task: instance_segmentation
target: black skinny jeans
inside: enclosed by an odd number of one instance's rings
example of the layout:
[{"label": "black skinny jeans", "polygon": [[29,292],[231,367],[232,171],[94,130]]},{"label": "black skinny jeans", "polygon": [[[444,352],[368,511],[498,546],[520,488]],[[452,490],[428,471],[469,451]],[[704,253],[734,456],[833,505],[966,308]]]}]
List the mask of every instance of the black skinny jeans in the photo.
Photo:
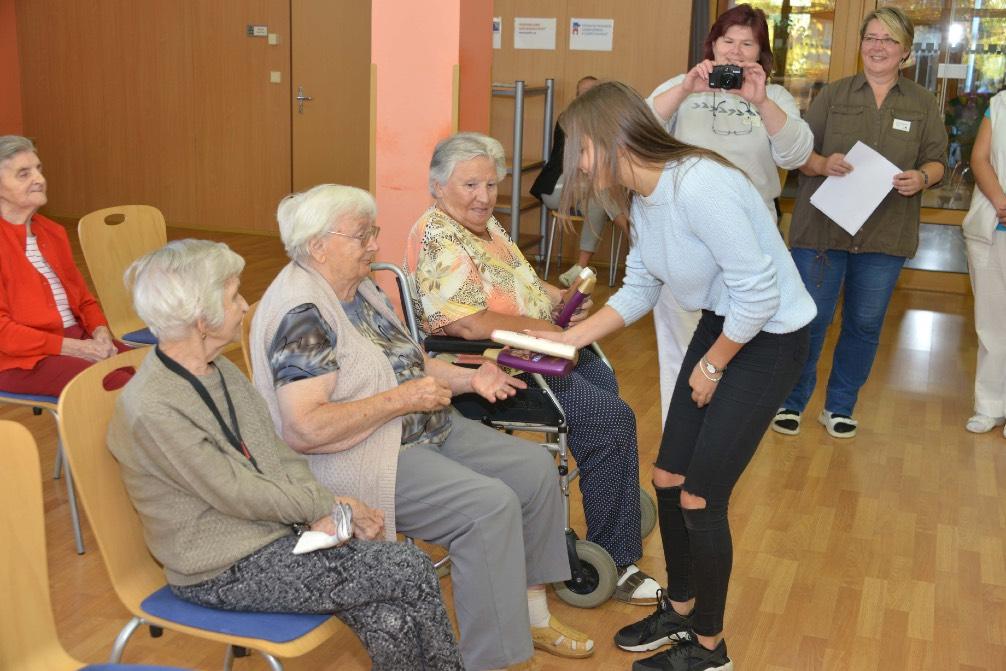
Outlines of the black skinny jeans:
[{"label": "black skinny jeans", "polygon": [[[809,338],[806,326],[790,334],[759,333],[738,352],[727,368],[709,404],[700,408],[692,401],[689,378],[696,364],[722,332],[723,318],[705,310],[687,350],[671,400],[656,466],[670,472],[686,476],[682,487],[656,488],[660,523],[668,580],[668,596],[676,602],[696,598],[693,627],[699,635],[712,636],[721,633],[732,560],[732,547],[727,510],[733,488],[747,466],[780,405],[795,384],[808,356]],[[680,490],[707,500],[705,509],[687,510],[680,507]]]}]

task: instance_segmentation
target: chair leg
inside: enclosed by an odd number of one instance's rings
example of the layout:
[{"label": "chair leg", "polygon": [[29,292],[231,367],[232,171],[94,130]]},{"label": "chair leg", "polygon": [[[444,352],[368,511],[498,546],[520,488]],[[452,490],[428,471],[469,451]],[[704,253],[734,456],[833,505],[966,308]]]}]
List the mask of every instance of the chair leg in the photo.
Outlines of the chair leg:
[{"label": "chair leg", "polygon": [[547,280],[549,275],[552,251],[553,251],[553,244],[557,222],[557,218],[554,214],[551,218],[548,229],[547,242],[545,256],[545,262],[543,279]]},{"label": "chair leg", "polygon": [[283,671],[283,665],[276,658],[269,654],[262,652],[260,653],[269,665],[270,669],[273,671]]},{"label": "chair leg", "polygon": [[[70,508],[71,519],[75,542],[77,554],[82,555],[85,551],[82,535],[79,512],[75,492],[71,470],[68,464],[64,470],[68,499],[68,504]],[[57,453],[62,454],[61,439],[58,445]]]},{"label": "chair leg", "polygon": [[120,631],[115,640],[113,646],[109,660],[109,664],[119,664],[126,645],[132,635],[145,622],[140,618],[134,616]]},{"label": "chair leg", "polygon": [[233,646],[230,645],[226,646],[224,665],[222,671],[231,671],[233,666],[234,656],[234,650]]},{"label": "chair leg", "polygon": [[614,244],[611,249],[611,257],[609,263],[609,287],[615,286],[620,255],[620,251],[622,242],[622,231],[619,229],[613,233],[617,236]]},{"label": "chair leg", "polygon": [[63,464],[63,452],[61,446],[61,441],[58,440],[58,446],[56,454],[53,478],[54,480],[58,480],[61,476]]}]

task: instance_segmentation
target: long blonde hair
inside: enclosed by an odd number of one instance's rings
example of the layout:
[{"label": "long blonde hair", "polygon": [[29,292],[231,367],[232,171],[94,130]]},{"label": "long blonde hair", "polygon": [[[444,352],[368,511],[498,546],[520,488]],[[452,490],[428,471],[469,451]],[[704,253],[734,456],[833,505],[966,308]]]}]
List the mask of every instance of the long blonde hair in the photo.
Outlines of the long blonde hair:
[{"label": "long blonde hair", "polygon": [[[625,157],[631,171],[633,167],[664,166],[669,163],[680,163],[691,158],[705,158],[735,169],[734,165],[715,152],[681,142],[669,135],[646,103],[634,89],[620,82],[605,82],[597,85],[573,101],[559,119],[566,137],[563,165],[564,182],[561,207],[566,212],[577,208],[584,212],[589,201],[601,203],[609,212],[628,214],[632,193],[622,183],[618,157]],[[579,162],[584,139],[589,139],[594,148],[594,162],[588,174],[580,171]],[[602,179],[609,183],[603,190],[597,186]]]}]

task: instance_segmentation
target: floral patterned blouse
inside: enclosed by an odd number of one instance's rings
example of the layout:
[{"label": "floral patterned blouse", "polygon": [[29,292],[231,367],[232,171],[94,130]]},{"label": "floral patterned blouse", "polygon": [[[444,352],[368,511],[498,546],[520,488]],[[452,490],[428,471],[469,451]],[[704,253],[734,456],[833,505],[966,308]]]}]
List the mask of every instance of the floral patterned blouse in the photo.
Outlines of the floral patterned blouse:
[{"label": "floral patterned blouse", "polygon": [[471,232],[435,206],[425,212],[412,228],[406,243],[405,270],[411,276],[414,305],[422,330],[428,334],[441,334],[445,325],[484,310],[548,320],[551,316],[551,302],[539,278],[520,250],[494,217],[489,217],[488,230],[492,241],[487,241]]}]

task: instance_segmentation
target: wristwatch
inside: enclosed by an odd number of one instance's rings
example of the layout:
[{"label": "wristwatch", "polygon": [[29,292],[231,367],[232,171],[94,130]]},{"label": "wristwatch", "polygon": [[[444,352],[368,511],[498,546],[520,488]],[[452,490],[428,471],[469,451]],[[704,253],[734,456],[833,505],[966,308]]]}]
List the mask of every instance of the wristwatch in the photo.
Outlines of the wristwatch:
[{"label": "wristwatch", "polygon": [[718,368],[710,362],[706,356],[703,356],[700,363],[708,374],[713,375],[721,374],[725,371],[725,367],[721,368]]}]

